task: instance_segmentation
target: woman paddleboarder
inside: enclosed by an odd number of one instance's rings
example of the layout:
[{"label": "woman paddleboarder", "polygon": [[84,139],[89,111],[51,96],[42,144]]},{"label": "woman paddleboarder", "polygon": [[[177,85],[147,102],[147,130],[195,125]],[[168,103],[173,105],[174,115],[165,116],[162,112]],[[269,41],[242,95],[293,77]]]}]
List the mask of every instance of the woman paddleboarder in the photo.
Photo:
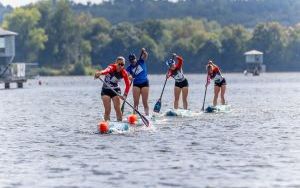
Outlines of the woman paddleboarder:
[{"label": "woman paddleboarder", "polygon": [[[214,93],[213,106],[216,106],[217,104],[219,94],[221,91],[221,104],[224,105],[225,105],[225,97],[224,97],[226,89],[226,81],[224,77],[222,75],[219,67],[212,62],[214,61],[209,60],[207,66],[208,77],[213,80],[214,80]],[[205,83],[207,84],[206,87],[210,82]]]},{"label": "woman paddleboarder", "polygon": [[[183,108],[186,109],[188,108],[188,104],[187,100],[188,94],[188,88],[189,86],[188,81],[184,75],[182,70],[183,62],[183,58],[173,53],[173,58],[168,60],[166,63],[169,68],[169,70],[166,76],[168,77],[166,78],[172,77],[175,79],[174,96],[174,109],[178,109],[178,102],[180,97],[181,91],[182,93]],[[173,60],[176,59],[177,61],[177,63]]]},{"label": "woman paddleboarder", "polygon": [[124,69],[125,63],[125,58],[121,56],[119,56],[113,64],[111,64],[105,69],[101,71],[97,71],[95,74],[95,78],[99,78],[101,75],[105,75],[104,83],[102,88],[101,95],[103,103],[105,109],[104,120],[106,121],[110,120],[111,105],[111,101],[113,101],[114,108],[116,113],[117,121],[122,121],[122,113],[120,107],[120,100],[119,96],[110,89],[107,85],[107,84],[118,93],[121,94],[121,90],[118,84],[118,83],[120,79],[124,79],[126,85],[123,97],[126,98],[130,88],[130,83],[126,70]]},{"label": "woman paddleboarder", "polygon": [[148,56],[147,52],[143,47],[142,50],[140,58],[137,61],[135,54],[130,54],[129,57],[130,65],[126,68],[127,72],[131,75],[131,77],[133,80],[133,92],[134,106],[137,110],[138,109],[140,96],[142,96],[142,102],[144,107],[144,111],[146,115],[149,115],[148,97],[149,93],[149,82],[147,74],[147,69],[145,61],[147,60]]}]

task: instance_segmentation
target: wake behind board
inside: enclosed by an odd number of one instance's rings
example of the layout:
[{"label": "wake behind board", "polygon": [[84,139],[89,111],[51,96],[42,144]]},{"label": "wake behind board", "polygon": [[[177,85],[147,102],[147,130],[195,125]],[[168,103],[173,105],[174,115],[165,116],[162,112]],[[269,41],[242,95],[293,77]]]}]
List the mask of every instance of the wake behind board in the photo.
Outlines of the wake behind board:
[{"label": "wake behind board", "polygon": [[201,113],[190,111],[192,110],[178,109],[171,109],[167,110],[164,114],[164,116],[171,117],[194,117],[200,114]]},{"label": "wake behind board", "polygon": [[209,106],[205,109],[205,113],[227,113],[231,111],[231,105],[218,105],[216,106]]}]

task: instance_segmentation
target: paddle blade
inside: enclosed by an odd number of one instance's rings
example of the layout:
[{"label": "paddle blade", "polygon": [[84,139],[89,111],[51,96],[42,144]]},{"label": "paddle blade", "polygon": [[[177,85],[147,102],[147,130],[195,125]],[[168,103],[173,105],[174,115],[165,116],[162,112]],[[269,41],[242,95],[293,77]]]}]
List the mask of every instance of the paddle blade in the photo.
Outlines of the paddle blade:
[{"label": "paddle blade", "polygon": [[148,127],[150,124],[149,120],[144,116],[141,116],[141,118],[144,124]]},{"label": "paddle blade", "polygon": [[157,113],[159,113],[161,108],[161,100],[159,99],[156,103],[154,107],[154,110],[153,111]]},{"label": "paddle blade", "polygon": [[148,127],[150,124],[149,120],[136,109],[134,109],[135,111],[140,117],[144,124]]}]

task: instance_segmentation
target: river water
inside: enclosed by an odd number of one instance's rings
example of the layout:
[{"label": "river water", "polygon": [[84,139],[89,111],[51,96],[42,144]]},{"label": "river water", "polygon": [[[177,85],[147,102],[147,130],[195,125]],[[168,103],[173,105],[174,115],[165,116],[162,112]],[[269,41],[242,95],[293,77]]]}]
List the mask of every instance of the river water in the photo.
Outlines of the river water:
[{"label": "river water", "polygon": [[[227,99],[232,108],[231,113],[203,114],[190,118],[171,118],[155,124],[149,129],[144,128],[122,134],[104,135],[97,134],[97,124],[101,119],[103,110],[100,98],[101,83],[91,77],[41,77],[42,85],[38,85],[36,80],[32,80],[25,84],[24,89],[0,90],[0,187],[135,187],[192,187],[300,187],[300,80],[299,73],[268,73],[257,77],[247,76],[240,74],[225,74],[228,84]],[[187,75],[190,84],[189,103],[189,109],[196,111],[200,111],[203,99],[205,75]],[[149,102],[152,109],[160,93],[164,79],[163,75],[150,75],[151,91]],[[162,101],[162,111],[172,107],[174,80],[169,80]],[[206,105],[211,104],[213,87],[209,85]],[[133,101],[130,93],[129,101]],[[112,112],[112,120],[116,116]],[[128,113],[131,109],[125,108]]]}]

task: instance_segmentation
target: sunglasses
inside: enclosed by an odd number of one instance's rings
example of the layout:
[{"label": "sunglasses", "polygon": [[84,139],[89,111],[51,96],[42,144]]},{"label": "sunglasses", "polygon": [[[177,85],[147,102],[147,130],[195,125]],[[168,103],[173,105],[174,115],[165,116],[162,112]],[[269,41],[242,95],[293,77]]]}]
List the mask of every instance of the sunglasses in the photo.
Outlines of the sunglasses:
[{"label": "sunglasses", "polygon": [[119,66],[124,66],[126,64],[122,63],[118,63]]}]

